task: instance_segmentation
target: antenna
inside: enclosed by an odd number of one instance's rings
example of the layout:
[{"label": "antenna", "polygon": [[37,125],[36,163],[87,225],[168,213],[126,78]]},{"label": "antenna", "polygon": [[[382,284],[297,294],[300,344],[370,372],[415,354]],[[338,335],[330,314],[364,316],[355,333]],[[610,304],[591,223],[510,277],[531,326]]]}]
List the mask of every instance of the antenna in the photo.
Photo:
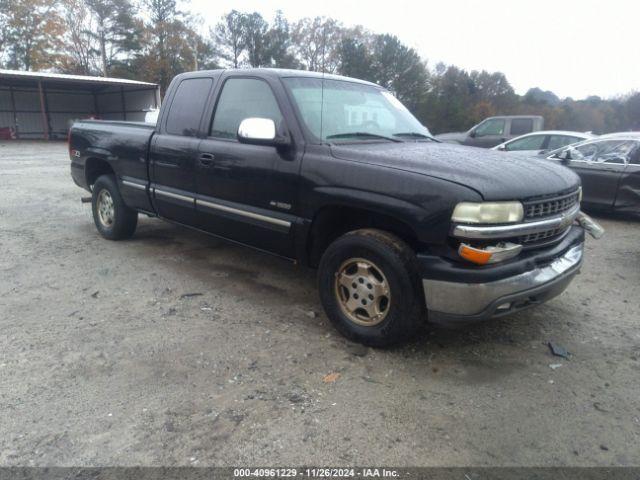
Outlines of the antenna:
[{"label": "antenna", "polygon": [[324,94],[325,72],[325,58],[326,36],[326,20],[323,24],[322,35],[322,59],[321,66],[322,70],[321,87],[321,94],[320,117],[320,138],[322,142],[323,136],[323,122],[324,100]]}]

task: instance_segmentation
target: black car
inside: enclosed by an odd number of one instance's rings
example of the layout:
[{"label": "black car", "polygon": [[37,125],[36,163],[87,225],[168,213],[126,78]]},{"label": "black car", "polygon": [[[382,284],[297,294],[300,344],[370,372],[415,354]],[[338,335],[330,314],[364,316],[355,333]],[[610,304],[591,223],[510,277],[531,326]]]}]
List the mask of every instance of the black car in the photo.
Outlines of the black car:
[{"label": "black car", "polygon": [[573,170],[582,178],[583,202],[587,207],[612,210],[640,212],[640,133],[617,133],[603,136],[559,149],[548,154],[547,159],[561,162]]}]

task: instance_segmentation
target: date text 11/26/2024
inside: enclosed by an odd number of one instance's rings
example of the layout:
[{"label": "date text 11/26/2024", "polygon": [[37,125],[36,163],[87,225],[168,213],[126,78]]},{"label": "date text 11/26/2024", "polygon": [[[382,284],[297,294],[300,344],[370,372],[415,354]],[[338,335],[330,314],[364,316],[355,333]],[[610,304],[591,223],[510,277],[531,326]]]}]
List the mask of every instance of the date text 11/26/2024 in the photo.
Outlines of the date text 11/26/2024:
[{"label": "date text 11/26/2024", "polygon": [[234,478],[293,478],[297,477],[310,478],[397,478],[399,475],[396,470],[383,468],[363,468],[359,469],[351,468],[303,468],[299,469],[293,468],[236,468],[233,472]]}]

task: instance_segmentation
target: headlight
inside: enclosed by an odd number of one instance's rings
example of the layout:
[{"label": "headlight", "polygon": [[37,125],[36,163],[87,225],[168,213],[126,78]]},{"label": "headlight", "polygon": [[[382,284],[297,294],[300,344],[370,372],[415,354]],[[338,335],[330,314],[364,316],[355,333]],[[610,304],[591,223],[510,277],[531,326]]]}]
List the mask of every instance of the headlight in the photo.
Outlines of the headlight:
[{"label": "headlight", "polygon": [[489,224],[506,223],[512,223],[522,221],[524,214],[523,205],[519,202],[485,202],[479,203],[463,202],[456,205],[452,217],[452,221],[460,223],[485,223]]},{"label": "headlight", "polygon": [[579,192],[578,197],[579,195],[578,202],[581,203],[582,201],[583,195],[582,186],[579,187]]}]

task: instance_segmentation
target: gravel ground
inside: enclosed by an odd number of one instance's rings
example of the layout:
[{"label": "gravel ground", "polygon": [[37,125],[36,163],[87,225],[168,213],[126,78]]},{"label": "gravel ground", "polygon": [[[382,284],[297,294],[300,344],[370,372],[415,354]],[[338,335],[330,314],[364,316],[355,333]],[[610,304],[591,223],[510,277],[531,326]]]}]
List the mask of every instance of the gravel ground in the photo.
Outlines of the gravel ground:
[{"label": "gravel ground", "polygon": [[[640,300],[639,221],[598,216],[608,233],[602,241],[588,240],[585,266],[566,293],[546,305],[502,319],[460,330],[430,329],[410,345],[391,350],[368,349],[347,342],[334,331],[321,311],[312,271],[154,219],[141,218],[136,236],[131,241],[109,242],[98,236],[90,216],[90,207],[79,202],[84,193],[71,181],[65,143],[0,143],[0,465],[98,466],[109,465],[393,465],[397,466],[486,465],[640,465]],[[553,340],[573,353],[569,361],[551,355],[546,344]],[[322,381],[331,372],[334,382]]]}]

